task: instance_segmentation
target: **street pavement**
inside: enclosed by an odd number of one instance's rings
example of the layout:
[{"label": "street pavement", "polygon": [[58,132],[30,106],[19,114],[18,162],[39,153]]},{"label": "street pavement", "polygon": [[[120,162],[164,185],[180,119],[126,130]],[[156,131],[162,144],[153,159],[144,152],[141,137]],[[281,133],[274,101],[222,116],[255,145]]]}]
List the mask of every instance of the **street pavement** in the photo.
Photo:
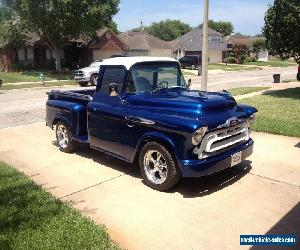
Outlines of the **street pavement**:
[{"label": "street pavement", "polygon": [[167,250],[202,249],[249,249],[249,247],[239,247],[239,234],[296,234],[298,238],[298,250],[300,235],[300,138],[294,138],[258,133],[252,134],[255,141],[254,154],[242,164],[213,175],[201,178],[183,180],[175,188],[168,192],[161,192],[155,191],[145,185],[142,180],[137,166],[123,162],[91,149],[84,147],[72,155],[59,151],[55,139],[54,131],[46,127],[44,123],[34,123],[17,127],[0,129],[0,159],[11,164],[23,172],[58,198],[67,202],[98,223],[106,225],[107,229],[113,240],[125,249],[163,249]]},{"label": "street pavement", "polygon": [[[217,74],[210,74],[208,78],[208,89],[211,91],[217,91],[225,89],[226,90],[232,88],[238,87],[255,86],[269,86],[273,85],[273,74],[281,74],[281,81],[289,81],[291,80],[296,81],[297,66],[289,66],[291,67],[271,68],[265,68],[262,70],[251,70],[236,72],[228,72]],[[192,88],[199,89],[201,88],[201,77],[197,77],[191,76],[193,77],[186,77],[192,79]]]}]

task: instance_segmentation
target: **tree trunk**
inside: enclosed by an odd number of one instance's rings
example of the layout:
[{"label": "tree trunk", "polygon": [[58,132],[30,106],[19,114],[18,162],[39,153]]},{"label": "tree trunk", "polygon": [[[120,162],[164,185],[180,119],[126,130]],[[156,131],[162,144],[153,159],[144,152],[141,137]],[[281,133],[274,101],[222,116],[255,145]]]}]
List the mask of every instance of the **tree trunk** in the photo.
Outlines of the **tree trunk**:
[{"label": "tree trunk", "polygon": [[53,51],[55,55],[55,63],[56,71],[60,73],[62,69],[61,68],[61,62],[59,52],[60,51],[56,48],[54,48]]}]

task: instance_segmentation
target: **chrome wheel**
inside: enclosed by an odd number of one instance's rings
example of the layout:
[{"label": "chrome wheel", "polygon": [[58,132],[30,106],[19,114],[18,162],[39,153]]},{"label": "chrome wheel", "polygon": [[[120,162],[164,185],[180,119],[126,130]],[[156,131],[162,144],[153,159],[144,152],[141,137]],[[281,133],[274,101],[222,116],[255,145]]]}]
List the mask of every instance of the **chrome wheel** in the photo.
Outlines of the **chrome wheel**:
[{"label": "chrome wheel", "polygon": [[166,181],[168,172],[167,163],[164,157],[159,151],[155,150],[149,150],[144,156],[144,162],[143,160],[145,173],[147,177],[152,183],[157,184],[161,184],[165,182]]},{"label": "chrome wheel", "polygon": [[63,149],[68,147],[69,141],[68,133],[67,129],[64,125],[60,124],[57,127],[57,132],[56,130],[57,136],[57,140],[61,148],[63,148]]}]

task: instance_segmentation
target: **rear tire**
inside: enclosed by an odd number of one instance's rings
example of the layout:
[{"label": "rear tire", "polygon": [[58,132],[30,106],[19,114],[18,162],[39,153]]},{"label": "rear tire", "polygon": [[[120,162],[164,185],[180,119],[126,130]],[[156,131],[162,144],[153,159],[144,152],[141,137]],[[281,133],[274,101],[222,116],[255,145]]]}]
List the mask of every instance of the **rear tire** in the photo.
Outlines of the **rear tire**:
[{"label": "rear tire", "polygon": [[84,87],[88,85],[88,82],[81,82],[78,84],[82,87]]},{"label": "rear tire", "polygon": [[300,81],[300,73],[298,73],[297,76],[297,81]]},{"label": "rear tire", "polygon": [[139,156],[139,164],[140,168],[143,178],[147,185],[156,190],[161,191],[167,191],[173,187],[177,184],[181,177],[181,172],[177,166],[176,161],[170,152],[163,146],[155,142],[148,142],[142,149]]},{"label": "rear tire", "polygon": [[75,151],[77,145],[76,141],[72,140],[71,132],[69,128],[64,122],[60,121],[56,123],[56,130],[55,128],[57,142],[59,146],[59,148],[62,152],[69,153],[74,152],[74,149]]}]

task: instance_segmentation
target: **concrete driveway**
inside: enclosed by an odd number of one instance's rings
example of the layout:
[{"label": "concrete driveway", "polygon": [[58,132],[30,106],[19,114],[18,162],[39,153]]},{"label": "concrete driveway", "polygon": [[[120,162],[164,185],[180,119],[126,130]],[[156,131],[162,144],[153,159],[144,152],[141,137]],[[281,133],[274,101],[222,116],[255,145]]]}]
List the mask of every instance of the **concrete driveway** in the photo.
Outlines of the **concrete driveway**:
[{"label": "concrete driveway", "polygon": [[42,122],[11,128],[0,129],[0,159],[12,164],[25,173],[57,197],[70,203],[97,222],[105,224],[112,238],[124,248],[133,249],[239,249],[239,234],[255,234],[296,233],[300,240],[300,139],[257,133],[252,134],[255,140],[255,151],[252,157],[242,165],[208,177],[183,180],[176,188],[166,193],[155,191],[144,185],[136,166],[125,163],[93,150],[84,147],[75,154],[67,154],[60,152],[56,146],[54,132],[45,127]]}]

